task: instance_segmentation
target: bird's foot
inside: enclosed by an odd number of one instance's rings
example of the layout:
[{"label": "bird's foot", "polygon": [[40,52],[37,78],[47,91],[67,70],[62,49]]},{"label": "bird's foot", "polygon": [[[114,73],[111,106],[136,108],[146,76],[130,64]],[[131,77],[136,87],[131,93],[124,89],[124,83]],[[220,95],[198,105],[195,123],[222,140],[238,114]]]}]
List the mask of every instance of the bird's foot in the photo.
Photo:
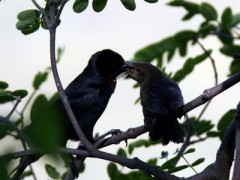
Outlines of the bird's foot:
[{"label": "bird's foot", "polygon": [[[119,129],[113,129],[109,131],[100,136],[96,139],[96,142],[100,142],[100,145],[99,146],[110,139],[114,140],[115,142],[115,136],[120,134],[124,132]],[[128,142],[127,144],[127,140],[125,140],[126,146],[127,146]],[[117,142],[116,140],[116,144],[118,144],[121,142]],[[111,135],[111,137],[106,137],[110,135]]]},{"label": "bird's foot", "polygon": [[96,137],[96,141],[98,141],[102,140],[108,136],[111,135],[112,137],[116,135],[120,134],[124,131],[122,131],[119,129],[113,129],[103,134],[97,138]]}]

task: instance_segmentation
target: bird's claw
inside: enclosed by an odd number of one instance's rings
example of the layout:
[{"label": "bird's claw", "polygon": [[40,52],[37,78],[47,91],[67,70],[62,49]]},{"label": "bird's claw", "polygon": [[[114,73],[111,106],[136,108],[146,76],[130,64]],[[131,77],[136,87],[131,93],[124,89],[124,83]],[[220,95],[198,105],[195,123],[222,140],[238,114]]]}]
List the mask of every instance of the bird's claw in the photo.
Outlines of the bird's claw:
[{"label": "bird's claw", "polygon": [[113,136],[123,133],[121,132],[124,132],[119,129],[113,129],[105,133],[97,138],[96,137],[96,141],[102,140],[103,139],[109,135]]},{"label": "bird's claw", "polygon": [[[96,142],[98,142],[101,144],[98,146],[102,146],[100,145],[102,144],[108,140],[111,139],[115,140],[114,139],[115,136],[120,134],[124,132],[119,129],[113,129],[109,131],[100,136],[96,139]],[[128,144],[127,140],[125,140],[126,146],[126,148]],[[106,136],[110,135],[111,135],[111,137],[105,138]],[[118,144],[121,142],[116,142],[116,144]]]}]

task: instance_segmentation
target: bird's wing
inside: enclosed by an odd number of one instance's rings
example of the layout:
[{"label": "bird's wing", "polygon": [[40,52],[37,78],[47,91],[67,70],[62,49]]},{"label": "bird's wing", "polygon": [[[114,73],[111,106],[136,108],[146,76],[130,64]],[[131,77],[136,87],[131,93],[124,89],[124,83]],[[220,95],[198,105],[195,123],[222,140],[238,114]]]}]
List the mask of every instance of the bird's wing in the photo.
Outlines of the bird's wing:
[{"label": "bird's wing", "polygon": [[96,104],[99,99],[98,94],[99,94],[99,90],[94,88],[80,88],[74,93],[68,96],[69,101],[72,108],[75,107],[77,107],[79,110],[82,109],[90,108]]},{"label": "bird's wing", "polygon": [[182,94],[180,89],[176,83],[170,79],[167,80],[167,85],[165,87],[163,92],[165,97],[167,97],[168,106],[171,110],[175,110],[181,107],[182,105],[183,107],[183,99]]},{"label": "bird's wing", "polygon": [[75,79],[66,89],[65,91],[67,96],[68,96],[69,102],[70,103],[72,108],[74,107],[78,107],[78,109],[92,108],[90,107],[96,104],[95,103],[99,101],[98,95],[99,97],[99,91],[98,84],[94,83],[94,79],[89,78],[85,78],[81,77],[84,75],[81,75]]},{"label": "bird's wing", "polygon": [[141,103],[143,107],[143,109],[153,113],[159,113],[163,115],[167,115],[168,113],[168,109],[167,109],[165,100],[163,92],[161,88],[161,87],[158,86],[158,84],[152,84],[151,86],[149,85],[145,85],[141,86]]}]

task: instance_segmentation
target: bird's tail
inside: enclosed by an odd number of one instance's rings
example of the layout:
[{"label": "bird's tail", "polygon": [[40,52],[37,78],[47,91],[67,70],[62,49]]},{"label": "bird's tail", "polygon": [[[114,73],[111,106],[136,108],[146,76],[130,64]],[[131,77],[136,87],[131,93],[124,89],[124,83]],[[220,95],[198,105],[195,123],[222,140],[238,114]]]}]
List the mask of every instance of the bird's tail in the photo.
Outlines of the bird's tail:
[{"label": "bird's tail", "polygon": [[151,140],[154,141],[161,139],[163,145],[166,145],[171,141],[175,143],[180,143],[184,141],[185,132],[179,123],[176,117],[168,117],[164,116],[164,117],[157,118],[150,129],[149,134]]}]

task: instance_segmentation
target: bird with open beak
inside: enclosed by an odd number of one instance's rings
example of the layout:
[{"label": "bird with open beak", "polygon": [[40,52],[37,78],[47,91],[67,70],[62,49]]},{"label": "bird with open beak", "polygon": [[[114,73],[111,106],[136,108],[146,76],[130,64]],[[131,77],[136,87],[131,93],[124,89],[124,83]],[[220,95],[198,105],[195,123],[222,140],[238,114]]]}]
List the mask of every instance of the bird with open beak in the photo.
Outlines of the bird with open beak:
[{"label": "bird with open beak", "polygon": [[140,94],[141,104],[143,109],[144,121],[145,126],[148,128],[151,141],[161,140],[163,145],[167,145],[171,141],[175,143],[180,143],[184,141],[185,132],[182,128],[177,119],[182,109],[183,105],[183,99],[181,91],[178,85],[172,80],[164,76],[158,68],[153,65],[149,63],[141,62],[132,62],[133,68],[128,68],[127,72],[130,77],[135,80],[140,84]]}]

